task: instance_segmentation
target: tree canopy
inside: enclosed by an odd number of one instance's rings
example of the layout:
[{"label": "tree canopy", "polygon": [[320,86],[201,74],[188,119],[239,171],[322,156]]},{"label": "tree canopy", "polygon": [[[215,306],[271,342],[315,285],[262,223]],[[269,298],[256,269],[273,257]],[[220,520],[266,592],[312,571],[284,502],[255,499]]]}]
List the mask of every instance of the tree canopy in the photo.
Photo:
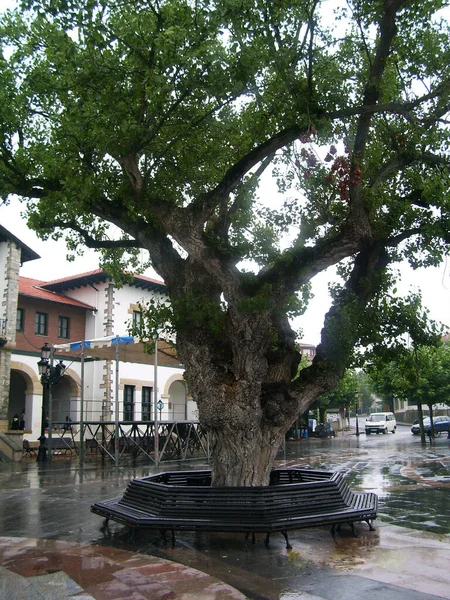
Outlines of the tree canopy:
[{"label": "tree canopy", "polygon": [[407,401],[412,405],[426,404],[431,410],[434,405],[442,404],[447,405],[450,393],[450,346],[447,342],[436,347],[430,346],[420,346],[416,348],[411,348],[393,360],[370,371],[370,376],[376,388],[382,396],[394,396],[400,400]]},{"label": "tree canopy", "polygon": [[[124,266],[136,248],[148,249],[152,265],[168,286],[179,355],[185,364],[187,381],[197,401],[201,420],[213,438],[215,482],[253,485],[266,479],[281,436],[298,414],[338,381],[357,343],[369,343],[380,327],[367,316],[384,314],[388,290],[395,280],[391,265],[405,258],[415,266],[439,264],[449,245],[448,121],[450,80],[449,32],[442,11],[448,2],[437,0],[262,1],[258,0],[23,0],[16,11],[7,11],[1,19],[0,154],[0,194],[6,200],[16,195],[28,201],[29,224],[43,235],[68,236],[69,247],[76,251],[80,244],[105,250]],[[288,316],[303,311],[312,277],[337,264],[344,283],[335,287],[314,362],[295,377],[300,359]],[[264,197],[264,176],[272,170],[284,196]]]}]

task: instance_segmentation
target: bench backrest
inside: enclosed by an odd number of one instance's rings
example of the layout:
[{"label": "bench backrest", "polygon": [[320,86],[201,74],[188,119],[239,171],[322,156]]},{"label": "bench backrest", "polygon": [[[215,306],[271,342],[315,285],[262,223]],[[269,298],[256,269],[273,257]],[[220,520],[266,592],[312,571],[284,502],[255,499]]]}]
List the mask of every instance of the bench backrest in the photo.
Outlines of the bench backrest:
[{"label": "bench backrest", "polygon": [[271,478],[272,484],[266,487],[251,487],[233,488],[232,495],[227,488],[210,487],[211,475],[209,471],[167,473],[131,481],[128,485],[120,504],[149,512],[153,515],[165,518],[192,518],[203,519],[220,518],[255,521],[266,518],[279,519],[311,514],[312,509],[316,514],[344,509],[350,503],[353,493],[345,482],[341,474],[313,471],[292,473],[287,470],[276,470]]}]

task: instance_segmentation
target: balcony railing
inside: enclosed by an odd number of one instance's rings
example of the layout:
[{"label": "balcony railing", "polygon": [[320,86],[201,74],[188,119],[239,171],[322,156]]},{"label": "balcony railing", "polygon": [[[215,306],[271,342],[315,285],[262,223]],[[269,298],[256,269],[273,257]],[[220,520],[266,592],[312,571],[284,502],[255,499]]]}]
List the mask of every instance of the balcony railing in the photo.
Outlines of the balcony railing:
[{"label": "balcony railing", "polygon": [[155,463],[173,460],[182,461],[201,458],[210,459],[210,454],[207,434],[198,422],[186,421],[157,422],[158,442],[158,453],[155,449],[155,422],[151,421],[130,422],[126,421],[119,422],[117,427],[118,435],[116,436],[116,422],[90,421],[83,422],[81,433],[80,422],[72,421],[68,422],[53,422],[51,448],[58,447],[57,440],[64,439],[69,442],[74,455],[78,456],[84,461],[93,461],[97,460],[118,462],[124,464],[129,462],[148,461]]}]

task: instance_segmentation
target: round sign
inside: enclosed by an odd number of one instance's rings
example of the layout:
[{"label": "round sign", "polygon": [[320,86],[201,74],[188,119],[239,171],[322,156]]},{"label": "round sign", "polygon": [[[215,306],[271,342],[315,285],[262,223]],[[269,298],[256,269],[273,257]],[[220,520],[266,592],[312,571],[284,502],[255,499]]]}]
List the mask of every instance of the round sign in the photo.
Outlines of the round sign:
[{"label": "round sign", "polygon": [[158,409],[161,410],[164,408],[164,405],[162,401],[158,401],[157,406]]}]

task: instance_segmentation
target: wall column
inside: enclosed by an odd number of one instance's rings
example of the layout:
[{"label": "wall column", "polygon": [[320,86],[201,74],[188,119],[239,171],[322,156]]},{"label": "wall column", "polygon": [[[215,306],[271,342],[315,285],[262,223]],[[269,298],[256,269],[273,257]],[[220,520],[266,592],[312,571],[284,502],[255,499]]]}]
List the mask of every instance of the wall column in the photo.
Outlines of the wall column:
[{"label": "wall column", "polygon": [[[106,359],[103,372],[103,380],[101,386],[103,389],[102,416],[101,415],[102,421],[111,421],[112,417],[113,393],[112,394],[113,380],[112,374],[113,372],[114,362]],[[106,289],[105,307],[104,314],[105,318],[104,325],[104,332],[105,336],[110,336],[114,335],[112,325],[114,321],[114,285],[111,281]]]},{"label": "wall column", "polygon": [[0,271],[3,275],[3,281],[0,289],[1,293],[0,318],[0,432],[8,429],[8,414],[10,383],[11,351],[15,348],[16,340],[16,327],[19,285],[19,271],[21,263],[21,249],[12,241],[0,243]]}]

